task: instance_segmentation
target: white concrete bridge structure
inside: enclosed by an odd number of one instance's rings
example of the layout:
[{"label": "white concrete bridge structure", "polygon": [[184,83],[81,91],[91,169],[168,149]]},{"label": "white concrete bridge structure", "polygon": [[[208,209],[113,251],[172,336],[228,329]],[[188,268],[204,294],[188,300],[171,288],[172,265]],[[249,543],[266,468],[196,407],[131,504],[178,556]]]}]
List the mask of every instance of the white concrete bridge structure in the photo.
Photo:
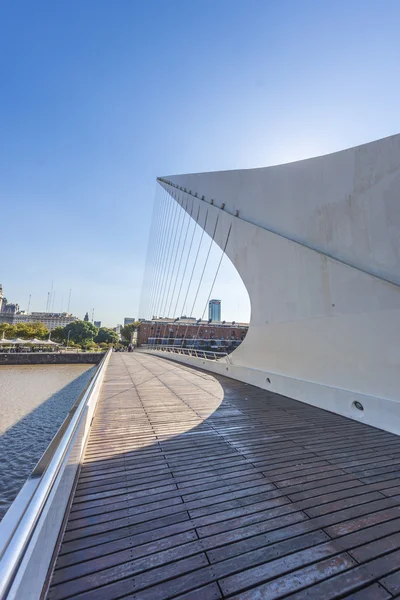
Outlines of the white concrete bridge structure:
[{"label": "white concrete bridge structure", "polygon": [[[168,193],[175,196],[177,188],[190,195],[199,214],[198,223],[204,227],[206,210],[210,214],[204,229],[212,237],[217,214],[219,218],[214,240],[223,249],[230,232],[225,251],[239,273],[248,291],[251,304],[251,323],[246,339],[230,356],[229,360],[207,361],[207,369],[400,434],[400,134],[384,139],[328,155],[284,165],[264,168],[171,176],[157,179]],[[199,358],[180,356],[176,359],[204,367],[205,361]]]}]

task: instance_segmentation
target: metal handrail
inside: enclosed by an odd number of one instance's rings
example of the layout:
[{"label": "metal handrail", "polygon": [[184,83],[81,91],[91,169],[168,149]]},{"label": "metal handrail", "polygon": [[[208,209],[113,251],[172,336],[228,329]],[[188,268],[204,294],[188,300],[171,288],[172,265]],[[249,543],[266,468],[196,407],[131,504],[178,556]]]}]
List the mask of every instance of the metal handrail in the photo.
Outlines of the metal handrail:
[{"label": "metal handrail", "polygon": [[[9,591],[35,529],[37,523],[59,472],[74,436],[84,414],[90,396],[108,360],[111,350],[109,350],[102,359],[94,376],[91,380],[80,402],[69,421],[53,455],[44,469],[41,458],[28,481],[37,479],[37,484],[33,489],[23,505],[13,517],[14,523],[10,524],[5,516],[0,526],[0,539],[4,544],[0,551],[0,598],[3,599]],[[4,535],[2,529],[3,522],[7,533],[6,539],[1,540]],[[59,437],[58,431],[55,438]],[[52,441],[50,446],[54,446]]]},{"label": "metal handrail", "polygon": [[208,360],[217,360],[224,357],[229,361],[227,352],[218,352],[206,350],[201,350],[193,348],[187,348],[175,346],[167,345],[143,345],[142,348],[152,351],[153,350],[157,352],[165,352],[174,354],[178,354],[187,356],[191,356]]}]

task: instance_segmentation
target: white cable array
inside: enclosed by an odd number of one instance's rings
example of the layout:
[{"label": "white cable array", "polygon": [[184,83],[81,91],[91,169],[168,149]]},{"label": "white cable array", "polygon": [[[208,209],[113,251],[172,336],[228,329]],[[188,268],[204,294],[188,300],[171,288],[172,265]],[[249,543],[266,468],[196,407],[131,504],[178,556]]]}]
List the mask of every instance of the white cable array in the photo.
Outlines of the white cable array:
[{"label": "white cable array", "polygon": [[165,238],[162,253],[162,257],[158,277],[158,281],[155,304],[154,307],[154,313],[156,316],[160,316],[160,309],[162,304],[165,278],[165,267],[167,263],[171,238],[172,238],[173,230],[172,224],[174,220],[177,208],[177,204],[170,194],[170,209],[166,226]]},{"label": "white cable array", "polygon": [[153,206],[152,217],[150,229],[150,233],[149,240],[147,248],[145,264],[145,269],[144,269],[142,286],[141,295],[139,306],[139,314],[145,314],[146,310],[146,305],[148,301],[148,290],[150,274],[151,241],[153,231],[156,226],[156,221],[155,217],[158,211],[158,207],[161,194],[157,188],[155,198]]},{"label": "white cable array", "polygon": [[[188,314],[193,316],[201,293],[202,297],[202,287],[208,279],[208,272],[214,271],[211,258],[213,249],[217,247],[215,239],[219,223],[219,214],[217,214],[210,241],[202,251],[204,238],[210,218],[208,206],[205,212],[204,221],[200,226],[201,203],[196,207],[195,198],[185,190],[173,189],[161,185],[162,189],[161,198],[156,203],[149,243],[150,248],[146,267],[150,273],[147,277],[146,284],[149,288],[148,292],[142,293],[143,302],[148,304],[143,307],[146,318],[156,318],[174,319],[183,316],[188,304],[192,307]],[[209,289],[206,302],[200,319],[203,320],[218,276],[229,239],[232,225],[230,225],[224,247],[220,255]],[[164,333],[160,332],[163,338],[170,323],[166,321],[162,326]],[[195,274],[197,283],[196,288],[192,290]],[[181,303],[181,313],[176,312]],[[200,238],[196,241],[196,232]],[[205,258],[200,260],[205,252]],[[189,229],[193,223],[193,230]]]},{"label": "white cable array", "polygon": [[[161,191],[162,199],[162,205],[160,211],[157,228],[157,249],[155,253],[155,258],[152,270],[153,272],[150,297],[148,306],[146,309],[146,318],[151,318],[154,304],[157,279],[159,266],[161,258],[161,252],[164,239],[164,234],[165,230],[164,227],[167,210],[169,205],[168,200],[168,196],[165,190],[162,187]],[[149,242],[151,245],[152,241],[150,238]]]}]

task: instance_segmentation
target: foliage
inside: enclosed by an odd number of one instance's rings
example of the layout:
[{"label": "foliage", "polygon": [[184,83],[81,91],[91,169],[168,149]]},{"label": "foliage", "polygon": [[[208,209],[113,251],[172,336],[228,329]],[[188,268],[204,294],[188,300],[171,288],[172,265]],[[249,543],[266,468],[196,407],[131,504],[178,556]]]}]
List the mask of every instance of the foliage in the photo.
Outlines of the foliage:
[{"label": "foliage", "polygon": [[11,339],[17,337],[24,339],[30,339],[34,338],[43,339],[48,339],[49,331],[43,323],[39,322],[29,322],[27,323],[19,323],[12,325],[5,323],[0,323],[0,331],[1,337],[4,331],[4,337],[7,339]]},{"label": "foliage", "polygon": [[65,341],[66,339],[65,333],[64,331],[64,327],[58,326],[60,327],[55,328],[51,333],[51,339],[56,342],[60,343]]},{"label": "foliage", "polygon": [[[85,321],[76,321],[63,327],[57,327],[51,333],[51,339],[56,342],[66,344],[68,339],[68,347],[72,346],[81,347],[85,349],[98,349],[97,343],[104,349],[108,349],[111,345],[121,347],[118,334],[111,329],[103,327],[99,329],[95,327],[92,323]],[[43,339],[47,339],[49,335],[49,331],[42,322],[33,322],[31,323],[20,323],[15,325],[11,325],[7,323],[0,323],[0,339],[3,335],[7,339],[11,339],[17,337],[24,339],[30,339],[34,338]]]},{"label": "foliage", "polygon": [[82,345],[86,345],[87,343],[92,342],[98,331],[96,327],[92,323],[84,321],[75,321],[65,326],[64,331],[65,338],[68,339],[68,333],[69,335],[69,339],[72,341]]},{"label": "foliage", "polygon": [[12,335],[12,334],[14,330],[12,326],[10,324],[6,323],[0,323],[0,334],[2,338],[4,332],[4,334],[5,339],[6,338],[9,339],[15,336]]},{"label": "foliage", "polygon": [[95,342],[100,343],[104,342],[109,343],[116,343],[119,341],[119,337],[117,333],[111,329],[105,327],[101,327],[98,331],[98,332],[95,338]]},{"label": "foliage", "polygon": [[101,342],[100,344],[99,342],[99,346],[102,350],[106,350],[113,344],[110,344],[105,342]]},{"label": "foliage", "polygon": [[137,322],[132,323],[125,326],[121,328],[121,334],[122,338],[128,342],[130,342],[132,337],[132,334],[137,328],[140,324],[141,323],[137,321]]},{"label": "foliage", "polygon": [[82,344],[81,345],[82,349],[89,350],[96,350],[98,349],[97,344],[92,340],[90,340]]}]

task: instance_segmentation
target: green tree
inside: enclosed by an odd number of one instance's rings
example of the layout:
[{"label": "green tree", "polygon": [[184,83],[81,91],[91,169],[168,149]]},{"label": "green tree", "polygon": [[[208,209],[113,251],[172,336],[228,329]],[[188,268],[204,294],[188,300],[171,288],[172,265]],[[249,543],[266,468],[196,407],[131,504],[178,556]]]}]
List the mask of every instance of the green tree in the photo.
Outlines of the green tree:
[{"label": "green tree", "polygon": [[132,337],[132,334],[137,328],[140,324],[141,323],[137,321],[137,322],[132,323],[125,326],[121,328],[121,334],[122,338],[128,342],[130,342]]},{"label": "green tree", "polygon": [[[40,339],[47,339],[49,335],[49,330],[43,323],[39,322],[32,322],[24,324],[27,326],[25,335],[25,339],[32,338],[34,337]],[[19,324],[16,324],[16,330],[17,336],[22,337],[18,330]]]},{"label": "green tree", "polygon": [[11,339],[11,337],[13,337],[14,330],[13,326],[7,323],[0,323],[0,337],[3,337],[3,332],[6,339]]},{"label": "green tree", "polygon": [[30,322],[26,323],[18,323],[14,325],[10,325],[6,323],[0,324],[0,336],[2,337],[4,331],[4,337],[7,339],[11,339],[17,337],[24,339],[31,339],[35,337],[41,339],[45,339],[49,336],[49,331],[43,323],[39,322]]},{"label": "green tree", "polygon": [[111,329],[103,327],[99,329],[97,334],[94,340],[97,343],[112,343],[110,344],[116,343],[119,341],[119,337],[117,333]]},{"label": "green tree", "polygon": [[5,323],[0,323],[0,337],[4,336],[7,339],[11,339],[17,337],[24,339],[33,339],[31,338],[46,339],[49,334],[49,330],[43,323],[39,322],[29,322],[27,323],[19,323],[12,325]]},{"label": "green tree", "polygon": [[69,339],[79,344],[86,344],[93,341],[93,339],[97,333],[97,329],[92,323],[84,321],[75,321],[65,326],[64,331],[65,338],[68,339],[68,333],[69,335]]},{"label": "green tree", "polygon": [[65,332],[65,328],[60,326],[56,328],[51,332],[51,339],[56,342],[60,343],[65,341],[66,339]]},{"label": "green tree", "polygon": [[97,344],[93,341],[88,341],[83,344],[81,344],[82,349],[89,350],[98,350],[98,348]]}]

